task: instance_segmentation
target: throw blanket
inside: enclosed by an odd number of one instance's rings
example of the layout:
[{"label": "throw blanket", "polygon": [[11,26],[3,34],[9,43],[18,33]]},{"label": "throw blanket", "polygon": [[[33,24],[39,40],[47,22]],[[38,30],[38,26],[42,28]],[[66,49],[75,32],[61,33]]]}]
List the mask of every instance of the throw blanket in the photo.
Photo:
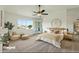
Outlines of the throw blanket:
[{"label": "throw blanket", "polygon": [[39,35],[38,34],[37,40],[42,40],[46,42],[50,43],[59,48],[61,48],[61,40],[63,40],[63,34],[59,34],[51,33],[44,33]]}]

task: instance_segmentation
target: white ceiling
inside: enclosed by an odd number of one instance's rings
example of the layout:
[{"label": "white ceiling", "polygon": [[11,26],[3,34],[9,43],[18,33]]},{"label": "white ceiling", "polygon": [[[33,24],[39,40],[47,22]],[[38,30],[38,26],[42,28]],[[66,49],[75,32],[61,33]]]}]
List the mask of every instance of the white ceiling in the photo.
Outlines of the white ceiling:
[{"label": "white ceiling", "polygon": [[[0,7],[3,7],[5,11],[13,13],[22,15],[27,16],[32,16],[33,15],[33,11],[37,11],[38,10],[38,6],[34,5],[4,5]],[[79,5],[43,5],[42,4],[41,9],[45,9],[47,13],[51,13],[51,10],[53,12],[61,10],[65,9],[64,10],[68,9],[75,8],[79,7]]]}]

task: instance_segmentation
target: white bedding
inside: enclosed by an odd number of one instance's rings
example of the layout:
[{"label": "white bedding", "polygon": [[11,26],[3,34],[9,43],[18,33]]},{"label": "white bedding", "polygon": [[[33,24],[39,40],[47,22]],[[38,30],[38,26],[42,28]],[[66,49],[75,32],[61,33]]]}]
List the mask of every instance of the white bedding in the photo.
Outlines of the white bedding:
[{"label": "white bedding", "polygon": [[50,43],[59,48],[61,48],[61,40],[63,40],[63,34],[59,34],[51,33],[44,33],[39,35],[38,34],[37,40],[42,40],[46,42]]}]

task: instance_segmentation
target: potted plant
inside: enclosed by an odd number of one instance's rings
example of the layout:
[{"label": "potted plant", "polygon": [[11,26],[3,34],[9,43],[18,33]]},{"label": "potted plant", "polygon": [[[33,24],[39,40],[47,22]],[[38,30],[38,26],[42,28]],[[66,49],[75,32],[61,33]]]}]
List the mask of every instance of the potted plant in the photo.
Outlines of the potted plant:
[{"label": "potted plant", "polygon": [[4,28],[8,28],[8,34],[7,32],[4,36],[8,37],[6,38],[10,40],[10,32],[14,26],[13,24],[8,21],[9,22],[4,23]]},{"label": "potted plant", "polygon": [[7,30],[13,30],[11,29],[15,26],[11,24],[13,23],[10,23],[9,21],[5,23],[4,22],[4,27],[7,28],[9,29]]},{"label": "potted plant", "polygon": [[8,33],[6,33],[2,36],[1,37],[2,40],[1,41],[3,44],[3,46],[8,46],[9,44],[9,38]]}]

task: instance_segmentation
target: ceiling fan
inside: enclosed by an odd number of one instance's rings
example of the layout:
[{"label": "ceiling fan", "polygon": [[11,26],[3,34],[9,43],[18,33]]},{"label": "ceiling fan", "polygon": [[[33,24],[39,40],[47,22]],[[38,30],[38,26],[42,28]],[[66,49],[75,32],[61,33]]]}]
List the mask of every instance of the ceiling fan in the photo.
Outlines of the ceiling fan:
[{"label": "ceiling fan", "polygon": [[41,6],[39,4],[38,7],[38,11],[34,11],[32,12],[36,14],[33,14],[39,16],[43,15],[47,15],[49,14],[44,12],[46,11],[44,10],[45,9],[41,10]]}]

